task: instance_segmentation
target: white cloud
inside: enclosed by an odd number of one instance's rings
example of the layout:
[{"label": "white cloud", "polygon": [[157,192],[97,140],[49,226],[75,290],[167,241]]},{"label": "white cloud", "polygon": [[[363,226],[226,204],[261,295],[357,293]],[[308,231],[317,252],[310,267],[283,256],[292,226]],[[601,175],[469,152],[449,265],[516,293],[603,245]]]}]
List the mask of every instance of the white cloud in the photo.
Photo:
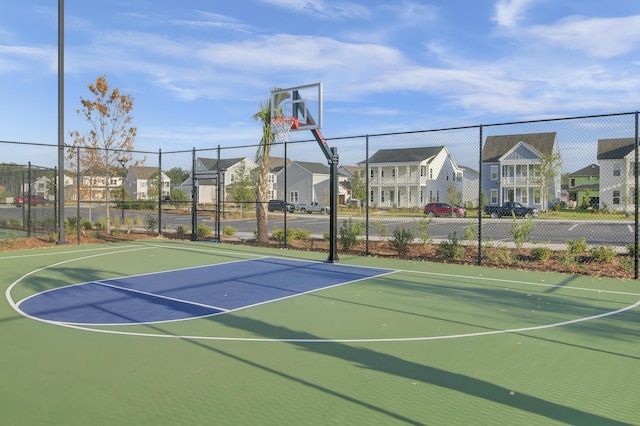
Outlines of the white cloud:
[{"label": "white cloud", "polygon": [[636,50],[640,44],[640,15],[612,18],[591,18],[580,16],[575,16],[567,18],[554,25],[539,25],[528,29],[527,33],[552,45],[572,50],[580,50],[588,55],[603,58],[609,58],[624,55]]},{"label": "white cloud", "polygon": [[349,2],[330,2],[322,0],[260,0],[264,3],[271,4],[286,9],[322,19],[340,19],[344,18],[353,19],[360,19],[370,17],[370,10],[358,4]]},{"label": "white cloud", "polygon": [[495,13],[493,20],[497,22],[499,26],[506,27],[515,27],[523,18],[524,12],[534,3],[535,3],[541,0],[499,0],[495,7]]}]

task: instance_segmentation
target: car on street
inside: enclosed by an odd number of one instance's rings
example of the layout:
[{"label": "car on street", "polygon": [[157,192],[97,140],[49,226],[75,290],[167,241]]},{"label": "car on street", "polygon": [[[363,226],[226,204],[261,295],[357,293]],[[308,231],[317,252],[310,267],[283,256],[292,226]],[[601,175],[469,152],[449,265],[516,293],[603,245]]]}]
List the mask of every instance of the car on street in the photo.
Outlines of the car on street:
[{"label": "car on street", "polygon": [[456,206],[446,203],[435,202],[425,205],[424,210],[424,214],[430,217],[442,216],[455,217],[466,217],[466,210],[462,207]]},{"label": "car on street", "polygon": [[285,203],[285,201],[283,200],[270,200],[268,206],[268,211],[271,212],[277,211],[280,212],[284,212],[285,210],[285,206],[287,207],[286,208],[289,213],[293,213],[295,210],[295,205],[290,203]]},{"label": "car on street", "polygon": [[33,195],[29,196],[28,197],[21,193],[14,198],[14,204],[18,207],[22,206],[29,203],[33,205],[34,204],[45,204],[51,202],[44,198]]}]

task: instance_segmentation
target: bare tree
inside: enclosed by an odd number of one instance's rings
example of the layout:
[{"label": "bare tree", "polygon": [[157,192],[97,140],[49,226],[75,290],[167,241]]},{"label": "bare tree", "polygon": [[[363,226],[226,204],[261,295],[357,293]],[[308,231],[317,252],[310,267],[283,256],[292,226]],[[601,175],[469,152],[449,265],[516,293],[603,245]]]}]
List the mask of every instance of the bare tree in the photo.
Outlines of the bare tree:
[{"label": "bare tree", "polygon": [[81,97],[82,108],[77,110],[77,114],[82,114],[92,129],[85,133],[75,130],[69,132],[73,142],[72,147],[68,151],[67,158],[72,162],[79,161],[80,168],[91,177],[99,177],[104,183],[103,198],[106,203],[106,210],[107,232],[110,232],[110,212],[109,208],[111,180],[121,162],[128,163],[132,166],[139,165],[139,161],[132,162],[132,155],[137,129],[131,125],[133,120],[131,113],[133,108],[133,99],[131,95],[121,94],[118,88],[111,89],[105,76],[99,76],[94,83],[89,84],[88,88],[93,98],[88,100]]}]

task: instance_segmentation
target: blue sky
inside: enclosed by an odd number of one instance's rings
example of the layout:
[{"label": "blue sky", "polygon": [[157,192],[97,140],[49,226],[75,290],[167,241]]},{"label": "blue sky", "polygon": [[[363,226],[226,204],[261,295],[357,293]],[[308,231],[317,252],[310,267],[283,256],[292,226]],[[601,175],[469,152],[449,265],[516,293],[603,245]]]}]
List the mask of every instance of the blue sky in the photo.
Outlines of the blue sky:
[{"label": "blue sky", "polygon": [[[136,149],[158,151],[252,144],[260,141],[260,125],[250,118],[269,97],[269,89],[321,82],[324,87],[324,134],[327,138],[408,130],[417,130],[552,117],[636,111],[640,100],[640,4],[626,0],[440,0],[436,1],[316,0],[113,0],[107,1],[65,0],[65,130],[87,131],[87,125],[76,112],[80,97],[89,97],[87,85],[104,74],[111,85],[135,97],[134,122],[138,129]],[[57,0],[0,1],[0,140],[57,143]],[[27,157],[24,148],[0,144],[0,160],[55,166],[50,150],[33,149]],[[361,160],[361,156],[341,158],[346,164]]]}]

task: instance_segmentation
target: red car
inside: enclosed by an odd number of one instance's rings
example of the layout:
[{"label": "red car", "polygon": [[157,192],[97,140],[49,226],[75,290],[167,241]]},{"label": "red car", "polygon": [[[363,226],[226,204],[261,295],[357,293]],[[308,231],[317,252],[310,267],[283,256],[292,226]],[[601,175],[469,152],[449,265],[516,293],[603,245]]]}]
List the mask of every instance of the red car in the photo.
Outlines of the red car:
[{"label": "red car", "polygon": [[33,195],[27,198],[24,194],[20,194],[16,196],[14,200],[14,204],[18,207],[30,202],[32,204],[44,204],[49,202],[49,201],[41,197],[35,196]]},{"label": "red car", "polygon": [[438,216],[461,217],[466,217],[466,211],[464,208],[445,203],[430,203],[424,206],[424,214],[433,217]]}]

